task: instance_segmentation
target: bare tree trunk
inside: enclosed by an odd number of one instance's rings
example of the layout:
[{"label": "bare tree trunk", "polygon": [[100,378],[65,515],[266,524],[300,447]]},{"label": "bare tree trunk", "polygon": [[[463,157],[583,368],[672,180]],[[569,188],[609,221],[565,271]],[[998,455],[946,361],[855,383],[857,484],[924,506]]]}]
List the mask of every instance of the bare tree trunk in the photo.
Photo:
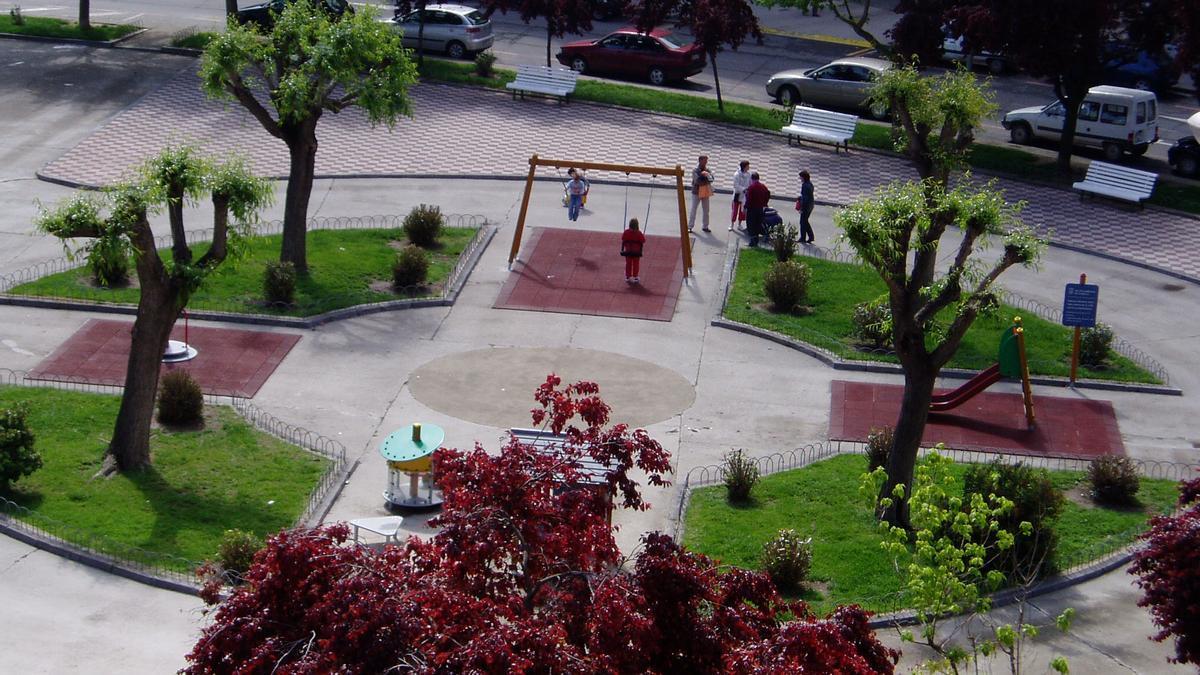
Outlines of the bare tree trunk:
[{"label": "bare tree trunk", "polygon": [[546,54],[546,66],[551,68],[551,56],[552,40],[554,32],[554,24],[552,20],[547,19],[547,31]]},{"label": "bare tree trunk", "polygon": [[236,17],[238,9],[238,0],[225,0],[225,12],[227,17]]},{"label": "bare tree trunk", "polygon": [[296,126],[287,129],[286,139],[290,154],[290,173],[286,191],[282,243],[280,261],[293,263],[300,273],[307,271],[306,238],[308,208],[315,169],[315,159],[318,147],[315,128],[320,116],[319,112],[311,115]]},{"label": "bare tree trunk", "polygon": [[1082,96],[1077,97],[1070,93],[1062,102],[1064,104],[1065,114],[1062,132],[1060,138],[1056,164],[1058,173],[1068,176],[1071,172],[1071,159],[1073,155],[1073,145],[1078,119],[1079,106],[1082,101]]},{"label": "bare tree trunk", "polygon": [[79,0],[79,13],[78,24],[81,31],[86,31],[91,29],[90,18],[90,0]]},{"label": "bare tree trunk", "polygon": [[[895,426],[893,443],[886,466],[887,478],[879,496],[893,499],[892,505],[879,514],[881,519],[893,525],[910,529],[911,525],[908,500],[910,496],[916,461],[929,411],[937,370],[926,364],[905,364],[905,386],[900,412]],[[892,492],[897,485],[905,485],[904,499],[895,499]]]},{"label": "bare tree trunk", "polygon": [[719,79],[717,61],[717,54],[716,50],[710,51],[710,57],[714,78],[719,111],[723,114],[723,103]]}]

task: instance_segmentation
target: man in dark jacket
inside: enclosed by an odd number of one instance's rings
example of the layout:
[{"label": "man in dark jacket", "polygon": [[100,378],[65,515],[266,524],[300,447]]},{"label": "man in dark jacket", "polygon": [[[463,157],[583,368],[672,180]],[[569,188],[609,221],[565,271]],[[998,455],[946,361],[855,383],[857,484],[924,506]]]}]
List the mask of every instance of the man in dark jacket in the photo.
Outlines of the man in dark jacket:
[{"label": "man in dark jacket", "polygon": [[800,213],[800,224],[799,243],[812,243],[814,239],[814,233],[810,221],[810,216],[815,205],[814,190],[808,170],[801,170],[799,175],[802,181],[800,196],[796,206]]},{"label": "man in dark jacket", "polygon": [[769,205],[770,192],[766,185],[760,181],[759,173],[755,172],[751,174],[751,182],[746,191],[747,227],[750,237],[749,246],[756,247],[760,236],[765,237],[766,233],[763,227],[764,209]]}]

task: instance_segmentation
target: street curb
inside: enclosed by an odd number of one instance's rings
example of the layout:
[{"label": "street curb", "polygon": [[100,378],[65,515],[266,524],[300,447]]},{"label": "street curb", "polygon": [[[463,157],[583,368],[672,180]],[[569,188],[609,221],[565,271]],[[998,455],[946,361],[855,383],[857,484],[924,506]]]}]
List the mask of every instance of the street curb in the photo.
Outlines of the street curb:
[{"label": "street curb", "polygon": [[[148,28],[141,28],[123,36],[109,41],[89,40],[77,38],[44,36],[0,32],[0,39],[11,39],[43,43],[66,44],[104,48],[120,48],[122,43],[148,31]],[[144,48],[132,48],[136,49],[146,49]]]}]

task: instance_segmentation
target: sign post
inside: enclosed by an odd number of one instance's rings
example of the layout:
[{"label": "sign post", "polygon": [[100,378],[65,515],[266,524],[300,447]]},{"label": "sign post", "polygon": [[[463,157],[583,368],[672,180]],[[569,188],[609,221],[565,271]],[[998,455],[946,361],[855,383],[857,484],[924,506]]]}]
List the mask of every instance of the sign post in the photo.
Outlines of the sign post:
[{"label": "sign post", "polygon": [[1066,283],[1062,315],[1062,325],[1074,327],[1073,344],[1070,371],[1070,382],[1073,387],[1076,381],[1080,347],[1081,329],[1085,327],[1095,327],[1099,290],[1096,284],[1088,285],[1086,281],[1086,274],[1081,274],[1079,284]]}]

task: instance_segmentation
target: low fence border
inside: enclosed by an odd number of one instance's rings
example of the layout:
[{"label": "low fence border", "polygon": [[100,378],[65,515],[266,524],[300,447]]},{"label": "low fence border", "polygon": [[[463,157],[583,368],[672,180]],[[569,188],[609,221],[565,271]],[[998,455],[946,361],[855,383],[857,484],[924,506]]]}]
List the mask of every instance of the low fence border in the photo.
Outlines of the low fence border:
[{"label": "low fence border", "polygon": [[[34,547],[89,566],[149,585],[186,594],[198,594],[201,584],[193,573],[180,571],[163,563],[173,561],[192,571],[202,563],[165,553],[154,552],[110,540],[105,537],[39,514],[0,496],[0,532]],[[329,463],[308,496],[305,507],[293,523],[292,528],[315,526],[324,514],[354,467],[348,460],[346,448],[338,441],[283,421],[241,397],[205,394],[206,405],[229,405],[253,427],[285,442],[327,459]],[[59,381],[31,380],[25,372],[0,368],[0,386],[48,388],[119,396],[123,390],[121,386],[77,380]],[[124,555],[113,554],[105,551],[123,551]],[[82,542],[94,541],[94,546]]]}]

